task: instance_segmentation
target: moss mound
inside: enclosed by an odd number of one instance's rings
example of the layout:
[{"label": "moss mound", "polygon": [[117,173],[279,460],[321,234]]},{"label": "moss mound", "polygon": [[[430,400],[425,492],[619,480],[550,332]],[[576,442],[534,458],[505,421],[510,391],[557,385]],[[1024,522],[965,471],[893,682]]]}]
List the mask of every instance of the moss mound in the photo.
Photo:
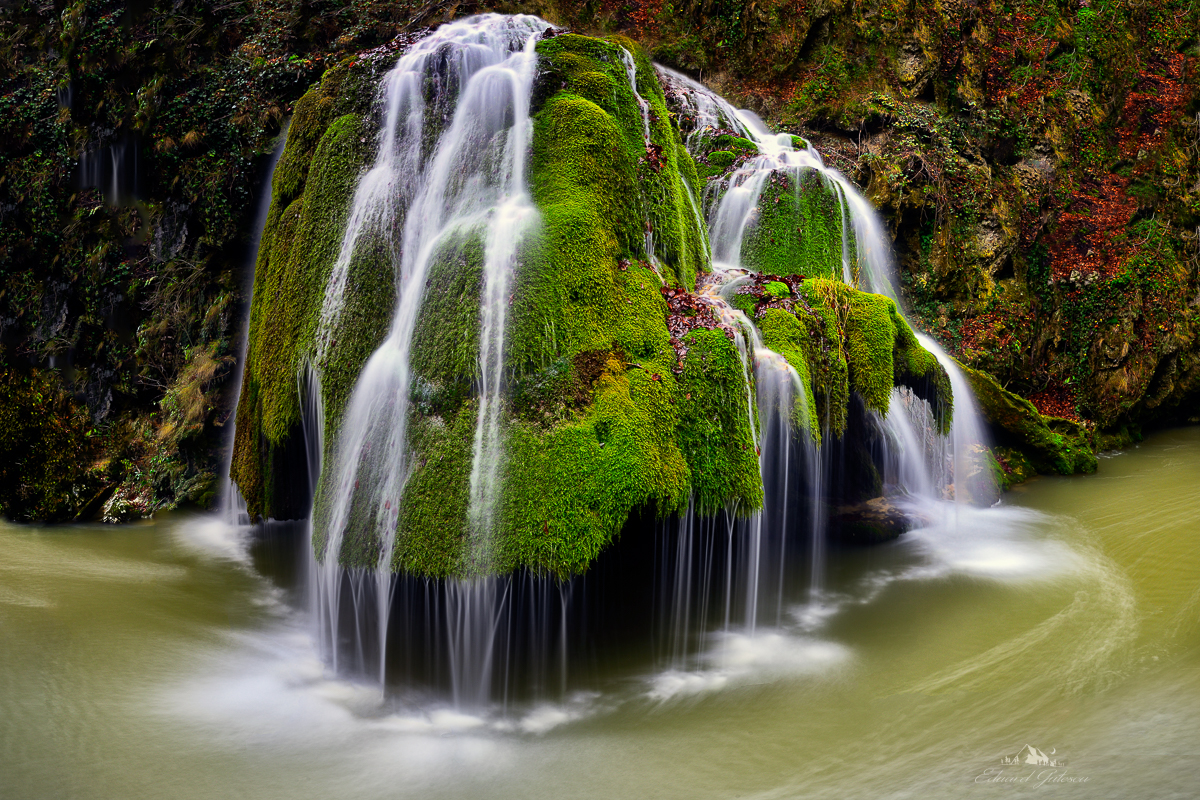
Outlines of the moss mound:
[{"label": "moss mound", "polygon": [[[696,316],[695,280],[707,267],[706,231],[695,204],[699,177],[669,114],[654,70],[639,46],[624,38],[600,39],[564,34],[538,42],[529,184],[541,218],[519,253],[507,327],[505,445],[496,522],[487,539],[468,520],[473,444],[478,413],[476,377],[484,242],[471,230],[443,241],[432,262],[412,344],[413,385],[408,433],[411,466],[397,519],[393,569],[427,576],[474,575],[525,568],[563,576],[583,572],[635,513],[675,514],[692,502],[701,513],[750,514],[764,501],[755,444],[756,408],[733,333],[710,314]],[[335,82],[358,86],[344,70],[330,73],[297,106],[259,255],[251,328],[252,343],[240,407],[234,475],[254,515],[299,515],[302,499],[286,484],[287,466],[297,461],[301,405],[297,376],[316,358],[315,331],[326,281],[338,252],[353,191],[374,139],[369,102],[344,103]],[[796,274],[841,276],[840,220],[824,194],[779,187],[780,224],[825,226],[795,246],[773,243],[765,232],[754,241],[763,263],[780,266],[733,300],[758,325],[767,346],[785,356],[805,387],[794,408],[796,427],[814,438],[843,432],[852,391],[869,406],[884,411],[894,384],[922,385],[948,423],[950,402],[945,373],[919,345],[891,302],[826,278],[802,280]],[[312,364],[322,375],[327,443],[336,439],[340,415],[362,365],[386,331],[395,295],[389,249],[367,235],[350,266],[346,301],[323,362]],[[339,561],[346,566],[374,566],[380,541],[356,528],[345,535]],[[754,145],[724,134],[713,137],[714,152],[748,154]],[[626,52],[635,60],[637,93],[648,103],[649,137],[625,67]]]},{"label": "moss mound", "polygon": [[823,277],[841,280],[843,276],[843,262],[854,264],[853,236],[843,243],[843,212],[838,196],[815,171],[803,171],[798,179],[785,173],[774,173],[765,184],[758,206],[759,212],[754,225],[748,229],[742,247],[742,263],[761,272],[812,277]]}]

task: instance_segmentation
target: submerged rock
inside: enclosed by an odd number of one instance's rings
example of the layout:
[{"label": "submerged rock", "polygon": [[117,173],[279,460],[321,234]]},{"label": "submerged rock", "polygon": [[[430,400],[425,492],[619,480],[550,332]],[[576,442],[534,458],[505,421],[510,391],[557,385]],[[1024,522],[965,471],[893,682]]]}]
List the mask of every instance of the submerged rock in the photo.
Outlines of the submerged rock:
[{"label": "submerged rock", "polygon": [[877,497],[855,504],[836,507],[831,513],[829,521],[829,534],[834,540],[849,544],[874,544],[894,539],[913,528],[928,523],[928,519],[900,509],[893,501],[884,497]]}]

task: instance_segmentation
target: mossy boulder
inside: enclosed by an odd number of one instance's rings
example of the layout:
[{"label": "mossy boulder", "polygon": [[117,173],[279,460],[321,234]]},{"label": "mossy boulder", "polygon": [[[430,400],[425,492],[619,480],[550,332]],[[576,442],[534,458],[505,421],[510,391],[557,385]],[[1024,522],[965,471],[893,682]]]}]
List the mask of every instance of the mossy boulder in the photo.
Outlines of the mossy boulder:
[{"label": "mossy boulder", "polygon": [[1016,472],[1018,476],[1029,477],[1031,469],[1038,473],[1067,475],[1096,472],[1098,462],[1092,444],[1092,434],[1084,424],[1067,419],[1043,416],[1032,403],[1006,390],[990,375],[982,371],[964,367],[980,409],[988,422],[999,449],[999,454],[1006,464],[1012,465],[1006,472]]},{"label": "mossy boulder", "polygon": [[[894,234],[907,305],[948,350],[1054,413],[1073,413],[1094,424],[1098,442],[1117,445],[1143,426],[1200,421],[1200,317],[1194,308],[1200,193],[1196,190],[1197,32],[1200,5],[1177,3],[995,5],[932,2],[835,14],[828,5],[765,0],[738,12],[709,3],[639,4],[621,11],[604,4],[543,2],[527,8],[581,34],[621,32],[650,44],[653,59],[713,83],[736,104],[752,107],[771,124],[810,137],[830,164],[867,189]],[[243,5],[181,2],[126,4],[89,0],[49,15],[42,4],[5,4],[0,49],[13,76],[3,93],[0,253],[3,368],[21,371],[69,362],[57,381],[117,436],[105,438],[101,453],[130,485],[145,482],[152,507],[166,503],[200,472],[216,470],[227,406],[208,416],[186,450],[168,455],[158,440],[158,426],[175,424],[160,406],[196,345],[216,346],[218,358],[238,353],[243,245],[252,234],[255,180],[284,118],[293,114],[293,135],[302,141],[279,171],[280,215],[303,194],[311,157],[330,122],[351,112],[367,121],[377,76],[424,28],[465,10],[512,10],[512,4],[297,3],[286,13],[246,13]],[[137,207],[78,181],[82,154],[105,158],[123,148],[138,159]],[[754,153],[752,144],[722,128],[695,161],[695,193]],[[581,63],[568,80],[568,92],[605,108],[628,84],[622,72]],[[237,447],[242,479],[262,501],[265,476],[292,459],[283,438],[261,448],[266,472],[244,460],[246,438]],[[524,385],[546,385],[571,372],[571,359],[558,358]],[[208,403],[228,404],[234,394],[219,375],[204,392]],[[334,62],[320,92],[295,105],[311,81]],[[564,87],[549,79],[540,85],[546,98]],[[682,117],[676,123],[693,144],[696,133]],[[631,254],[644,233],[631,226]],[[639,84],[651,76],[639,54]],[[563,51],[562,72],[576,55]]]},{"label": "mossy boulder", "polygon": [[[315,356],[315,338],[325,285],[339,249],[358,178],[368,161],[376,132],[362,114],[370,110],[371,94],[363,92],[377,72],[372,63],[346,60],[333,67],[298,103],[273,180],[271,203],[259,246],[249,328],[249,345],[237,415],[237,439],[231,473],[254,516],[290,518],[304,515],[311,491],[304,470],[304,443],[300,438],[302,404],[298,378]],[[347,283],[352,288],[330,337],[339,343],[335,354],[320,364],[325,415],[333,432],[362,365],[386,332],[394,289],[389,251],[368,234],[360,241],[349,268]]]},{"label": "mossy boulder", "polygon": [[[942,433],[949,431],[953,409],[953,396],[948,375],[932,353],[924,349],[892,300],[884,296],[856,290],[839,281],[823,279],[804,280],[802,292],[809,308],[816,312],[838,350],[827,355],[836,361],[844,361],[850,389],[861,398],[866,407],[883,415],[887,415],[892,389],[896,386],[908,386],[920,397],[930,403]],[[838,387],[830,386],[830,397],[839,397]],[[833,369],[832,374],[840,377],[841,369]]]},{"label": "mossy boulder", "polygon": [[814,170],[804,170],[798,178],[785,172],[773,173],[764,185],[755,220],[746,232],[741,249],[741,262],[763,273],[844,279],[844,265],[853,264],[856,258],[853,235],[843,238],[843,230],[848,221],[838,191]]},{"label": "mossy boulder", "polygon": [[[696,166],[671,121],[655,71],[642,50],[630,40],[561,34],[538,42],[528,183],[540,217],[519,248],[508,314],[499,498],[492,530],[482,531],[468,519],[473,448],[479,409],[476,380],[484,241],[477,230],[463,230],[438,242],[412,339],[412,389],[407,434],[410,468],[397,515],[393,570],[430,576],[468,576],[526,568],[562,576],[583,572],[635,514],[673,515],[692,504],[700,513],[752,514],[764,503],[755,432],[758,425],[752,371],[743,364],[734,332],[710,313],[677,332],[667,297],[693,296],[699,275],[709,270],[705,223],[699,214]],[[317,347],[316,328],[325,285],[338,252],[354,188],[376,138],[369,106],[341,103],[329,74],[303,101],[280,166],[287,174],[275,194],[260,250],[233,474],[254,516],[301,515],[301,496],[286,477],[302,463],[300,374],[320,374],[327,452],[337,437],[341,414],[363,363],[385,334],[395,297],[393,269],[383,237],[364,236],[349,266],[346,301],[334,331]],[[840,285],[842,251],[839,231],[836,252],[823,244],[818,257],[838,264],[825,283],[790,278],[809,266],[784,263],[797,254],[759,242],[782,274],[764,277],[746,311],[767,345],[787,359],[805,387],[794,408],[794,427],[818,441],[826,430],[842,434],[852,391],[883,414],[894,384],[919,385],[948,421],[951,402],[943,370],[919,345],[890,300]],[[369,526],[350,526],[336,558],[347,567],[373,567],[381,557],[379,536]],[[625,69],[628,57],[636,65],[636,90],[649,106],[644,118]],[[721,134],[716,143],[730,151],[747,152],[746,143]],[[325,547],[319,530],[313,546]]]}]

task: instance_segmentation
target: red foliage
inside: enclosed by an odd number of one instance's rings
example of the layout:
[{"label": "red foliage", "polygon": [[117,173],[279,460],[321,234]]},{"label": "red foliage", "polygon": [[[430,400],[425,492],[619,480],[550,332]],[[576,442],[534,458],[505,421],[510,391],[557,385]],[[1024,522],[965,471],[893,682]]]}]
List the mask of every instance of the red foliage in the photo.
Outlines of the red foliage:
[{"label": "red foliage", "polygon": [[1062,418],[1082,422],[1076,410],[1077,404],[1074,396],[1065,385],[1052,385],[1028,398],[1042,415]]},{"label": "red foliage", "polygon": [[[1084,274],[1096,273],[1109,277],[1119,272],[1136,249],[1126,238],[1125,233],[1138,209],[1138,201],[1125,192],[1132,180],[1109,174],[1074,193],[1058,217],[1057,231],[1050,238],[1053,280],[1058,280],[1077,270]],[[1139,72],[1135,87],[1126,97],[1117,134],[1117,149],[1122,158],[1135,161],[1132,173],[1134,178],[1154,174],[1158,159],[1151,157],[1164,143],[1168,130],[1180,116],[1190,97],[1183,78],[1191,60],[1183,54],[1175,54],[1166,60],[1159,60]]]},{"label": "red foliage", "polygon": [[673,369],[676,374],[683,372],[683,365],[688,349],[683,340],[690,331],[697,329],[722,329],[731,340],[735,333],[717,319],[708,300],[701,295],[690,293],[682,287],[663,286],[660,291],[668,306],[667,323],[671,339],[670,343],[676,354],[677,362]]},{"label": "red foliage", "polygon": [[1162,145],[1168,129],[1177,119],[1189,100],[1184,78],[1190,59],[1182,53],[1175,53],[1165,61],[1156,61],[1150,68],[1139,71],[1136,87],[1127,95],[1121,116],[1123,122],[1119,130],[1119,145],[1121,157],[1129,159],[1137,158],[1140,151],[1149,151]]},{"label": "red foliage", "polygon": [[1138,203],[1125,192],[1131,180],[1110,174],[1086,184],[1073,194],[1066,207],[1058,215],[1056,228],[1048,239],[1051,256],[1051,280],[1056,282],[1068,277],[1077,269],[1082,275],[1097,274],[1109,277],[1119,273],[1134,249],[1125,234],[1138,208]]},{"label": "red foliage", "polygon": [[1010,15],[997,16],[995,30],[990,42],[986,47],[987,61],[984,71],[984,93],[989,104],[1002,104],[1011,95],[1022,109],[1028,109],[1058,85],[1058,81],[1026,80],[1017,87],[1011,77],[1015,61],[1026,61],[1032,63],[1043,62],[1055,42],[1034,32],[1032,25],[1034,16],[1018,11]]},{"label": "red foliage", "polygon": [[1018,332],[1028,331],[1033,324],[1033,315],[1028,308],[1014,305],[1001,311],[993,311],[975,316],[964,320],[959,330],[961,338],[961,347],[956,355],[961,356],[964,350],[973,350],[991,352],[1010,350],[1014,341],[1021,341]]}]

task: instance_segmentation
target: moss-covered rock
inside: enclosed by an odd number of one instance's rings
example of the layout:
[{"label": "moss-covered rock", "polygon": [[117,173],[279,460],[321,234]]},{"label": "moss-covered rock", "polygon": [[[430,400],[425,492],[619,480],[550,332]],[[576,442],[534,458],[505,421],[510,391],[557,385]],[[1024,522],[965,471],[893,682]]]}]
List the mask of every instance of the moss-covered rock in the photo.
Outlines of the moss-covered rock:
[{"label": "moss-covered rock", "polygon": [[[298,375],[314,354],[313,343],[325,283],[338,251],[358,176],[365,159],[359,117],[345,114],[324,127],[309,159],[303,157],[317,123],[305,120],[294,141],[290,133],[280,164],[290,177],[274,191],[260,245],[249,330],[250,340],[237,419],[237,440],[231,474],[253,514],[284,519],[302,514],[303,499],[273,486],[276,476],[289,476],[297,451],[301,414]],[[386,319],[378,313],[389,306],[390,276],[382,279],[369,258],[356,258],[352,274],[367,285],[348,294],[349,301],[338,323],[342,342],[338,358],[323,365],[327,415],[335,422],[361,366],[386,330]],[[305,96],[324,96],[319,88]],[[312,99],[307,105],[320,108],[320,102]]]},{"label": "moss-covered rock", "polygon": [[1097,460],[1093,447],[1091,433],[1083,423],[1041,415],[1032,403],[1006,390],[991,376],[984,372],[964,367],[981,411],[987,420],[998,445],[998,455],[1005,473],[1004,483],[1011,484],[1032,476],[1033,472],[1065,475],[1096,472]]},{"label": "moss-covered rock", "polygon": [[[666,109],[662,88],[643,51],[630,40],[560,34],[538,42],[529,184],[540,218],[521,244],[508,314],[500,497],[493,528],[485,531],[468,519],[478,406],[476,382],[484,243],[479,231],[465,230],[443,239],[433,254],[412,341],[413,379],[407,437],[409,472],[397,515],[393,570],[433,576],[476,575],[525,567],[562,576],[583,572],[635,514],[674,515],[691,503],[702,513],[750,514],[762,506],[752,364],[744,364],[735,333],[692,293],[708,265],[705,226],[694,204],[697,172]],[[279,165],[287,174],[275,196],[260,253],[234,473],[253,514],[276,515],[293,509],[281,465],[296,458],[300,419],[299,374],[310,366],[322,375],[326,444],[336,441],[341,411],[364,362],[384,334],[395,295],[388,247],[366,235],[355,252],[336,329],[316,348],[317,314],[357,179],[369,155],[370,125],[367,108],[343,114],[329,74],[300,104],[302,117]],[[762,239],[755,245],[780,271],[754,279],[751,293],[733,296],[769,347],[784,356],[804,385],[794,407],[794,425],[814,440],[844,431],[852,390],[882,414],[894,384],[921,386],[948,421],[950,402],[944,371],[919,345],[890,300],[841,285],[840,210],[826,206],[825,227],[838,223],[835,248],[827,236],[807,255]],[[336,558],[345,566],[375,566],[382,542],[365,510],[355,510]],[[713,145],[746,154],[750,143],[719,133]],[[628,57],[635,63],[637,92],[649,106],[644,119],[625,68]],[[819,260],[835,279],[799,280]],[[789,225],[812,222],[788,207]],[[317,530],[313,546],[324,548],[323,532]]]},{"label": "moss-covered rock", "polygon": [[750,398],[743,365],[737,348],[723,330],[700,330],[690,332],[684,341],[689,350],[675,391],[679,417],[679,441],[691,472],[691,487],[697,509],[702,513],[712,513],[727,507],[745,514],[762,506],[762,490],[755,445]]},{"label": "moss-covered rock", "polygon": [[868,408],[886,416],[893,386],[903,385],[912,388],[916,394],[930,403],[943,433],[949,431],[953,407],[953,396],[948,377],[934,355],[923,348],[892,300],[884,296],[858,291],[841,282],[822,279],[811,279],[804,282],[802,291],[806,300],[823,318],[827,326],[839,332],[836,341],[848,368],[849,384]]},{"label": "moss-covered rock", "polygon": [[[809,362],[817,360],[817,337],[813,336],[809,326],[794,314],[780,308],[770,308],[765,310],[758,322],[764,345],[771,350],[783,356],[798,375],[803,389],[803,394],[795,399],[794,422],[797,428],[807,431],[813,442],[821,442],[822,426],[814,392],[814,372]],[[811,324],[811,317],[804,320]],[[830,394],[827,387],[824,394]]]},{"label": "moss-covered rock", "polygon": [[[364,0],[347,5],[298,0],[286,9],[161,0],[138,4],[85,0],[53,15],[37,4],[7,4],[0,12],[0,53],[13,74],[0,91],[0,130],[8,146],[0,154],[1,367],[72,365],[56,372],[64,392],[81,397],[104,434],[103,454],[152,506],[170,503],[219,462],[217,445],[232,395],[220,372],[203,392],[209,412],[179,452],[155,445],[162,423],[188,428],[161,411],[166,394],[180,383],[197,347],[225,359],[236,353],[244,244],[251,235],[254,178],[288,114],[298,143],[275,177],[284,195],[277,213],[299,222],[311,156],[330,122],[349,113],[368,115],[376,77],[422,29],[468,9],[527,10],[581,33],[605,36],[619,32],[643,43],[655,60],[699,76],[776,127],[810,138],[830,164],[868,190],[895,237],[906,303],[924,328],[966,364],[986,370],[1045,412],[1094,422],[1099,442],[1116,442],[1142,426],[1200,420],[1200,318],[1192,304],[1197,278],[1197,47],[1198,4],[1173,1],[1103,5],[938,3],[838,9],[779,0],[740,4],[475,3],[450,7],[421,0]],[[609,43],[552,42],[539,46],[562,57],[541,89],[543,100],[563,90],[620,116],[627,145],[641,159],[637,113]],[[654,105],[654,163],[673,157],[697,198],[707,177],[718,180],[755,149],[729,130],[711,131],[694,165],[659,135],[670,119],[695,143],[694,130],[677,109],[660,110],[646,59],[636,48],[640,91]],[[134,192],[80,185],[81,160],[108,158],[136,154],[141,182]],[[555,374],[573,386],[571,359],[536,347],[522,385],[548,385]],[[647,204],[638,200],[615,258],[641,259]],[[252,492],[283,458],[269,455],[278,443],[263,448],[244,476]],[[666,204],[652,223],[658,250],[679,207]],[[324,69],[324,90],[296,103]]]},{"label": "moss-covered rock", "polygon": [[765,273],[843,279],[843,264],[854,264],[854,237],[850,235],[843,239],[843,230],[849,223],[836,190],[814,170],[804,170],[798,179],[786,173],[774,173],[766,182],[758,203],[758,212],[754,224],[747,230],[742,246],[741,263]]}]

